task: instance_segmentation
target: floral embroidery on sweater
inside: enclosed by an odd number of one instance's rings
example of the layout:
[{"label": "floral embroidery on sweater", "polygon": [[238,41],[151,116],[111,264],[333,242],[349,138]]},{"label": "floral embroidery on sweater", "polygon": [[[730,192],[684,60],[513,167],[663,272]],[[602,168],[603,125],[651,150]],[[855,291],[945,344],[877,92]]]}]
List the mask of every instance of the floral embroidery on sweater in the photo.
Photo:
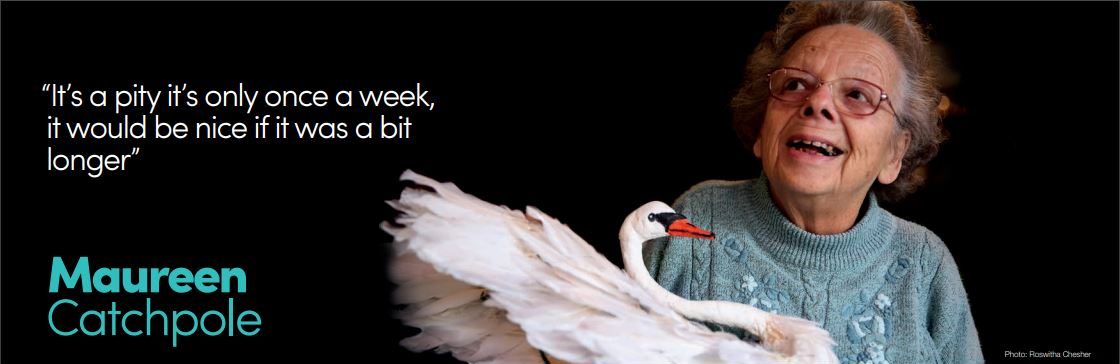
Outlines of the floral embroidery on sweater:
[{"label": "floral embroidery on sweater", "polygon": [[767,273],[760,278],[756,277],[747,264],[747,256],[746,249],[737,241],[733,239],[720,241],[725,253],[734,261],[743,264],[747,274],[743,275],[735,288],[732,299],[772,313],[781,313],[781,308],[791,302],[791,296],[787,291],[777,287],[775,274]]},{"label": "floral embroidery on sweater", "polygon": [[849,318],[846,324],[846,334],[849,344],[844,353],[838,353],[843,364],[890,364],[887,358],[894,314],[892,298],[888,294],[890,287],[897,283],[908,273],[912,263],[908,257],[900,257],[887,271],[884,277],[885,282],[876,291],[866,290],[861,290],[859,304],[848,304],[842,310],[842,315]]}]

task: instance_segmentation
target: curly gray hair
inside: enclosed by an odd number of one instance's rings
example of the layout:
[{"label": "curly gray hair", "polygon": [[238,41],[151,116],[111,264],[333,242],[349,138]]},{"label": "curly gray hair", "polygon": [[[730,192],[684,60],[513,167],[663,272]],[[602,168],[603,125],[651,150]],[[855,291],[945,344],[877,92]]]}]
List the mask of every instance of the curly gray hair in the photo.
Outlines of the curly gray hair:
[{"label": "curly gray hair", "polygon": [[793,2],[786,7],[773,31],[765,33],[747,63],[742,84],[732,103],[734,126],[740,139],[750,148],[758,136],[765,116],[769,93],[765,75],[779,67],[783,56],[800,37],[817,28],[837,24],[851,24],[878,35],[891,45],[901,61],[905,76],[902,81],[902,100],[892,101],[898,117],[899,127],[911,134],[911,140],[902,162],[901,172],[895,182],[885,185],[876,182],[871,188],[881,200],[898,201],[913,191],[924,182],[924,171],[920,168],[935,156],[939,145],[945,138],[937,108],[941,98],[936,82],[936,67],[927,34],[919,24],[916,9],[905,3],[872,1],[868,2]]}]

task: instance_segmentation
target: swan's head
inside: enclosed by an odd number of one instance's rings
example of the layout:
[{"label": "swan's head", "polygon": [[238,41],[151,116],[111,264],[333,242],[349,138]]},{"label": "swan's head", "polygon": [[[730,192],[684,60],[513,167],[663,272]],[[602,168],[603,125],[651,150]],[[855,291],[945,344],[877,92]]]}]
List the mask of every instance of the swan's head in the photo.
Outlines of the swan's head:
[{"label": "swan's head", "polygon": [[632,213],[628,220],[630,227],[644,241],[669,236],[687,237],[714,240],[715,236],[712,232],[695,227],[686,217],[676,212],[667,204],[657,201],[653,201],[642,206]]}]

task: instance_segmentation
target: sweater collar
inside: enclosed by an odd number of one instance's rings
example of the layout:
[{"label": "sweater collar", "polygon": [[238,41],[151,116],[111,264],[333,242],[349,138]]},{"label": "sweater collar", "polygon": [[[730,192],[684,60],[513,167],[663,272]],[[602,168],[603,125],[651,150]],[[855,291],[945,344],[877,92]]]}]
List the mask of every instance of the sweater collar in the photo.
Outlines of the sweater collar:
[{"label": "sweater collar", "polygon": [[874,195],[869,193],[865,210],[851,229],[843,233],[827,235],[819,235],[804,230],[792,223],[775,205],[770,194],[767,178],[763,175],[754,183],[746,184],[747,192],[748,216],[747,223],[759,246],[777,261],[801,267],[827,271],[842,270],[860,266],[874,258],[885,248],[895,232],[895,220],[892,215],[880,208]]}]

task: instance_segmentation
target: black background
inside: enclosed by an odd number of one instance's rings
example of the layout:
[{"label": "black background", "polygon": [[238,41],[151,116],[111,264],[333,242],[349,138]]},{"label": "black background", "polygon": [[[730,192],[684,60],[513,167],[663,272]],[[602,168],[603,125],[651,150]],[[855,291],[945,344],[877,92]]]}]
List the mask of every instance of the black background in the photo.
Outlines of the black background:
[{"label": "black background", "polygon": [[[741,67],[763,31],[772,27],[783,4],[705,3],[409,3],[235,3],[97,4],[3,3],[2,44],[2,329],[3,362],[119,361],[128,362],[264,361],[298,358],[357,361],[442,360],[442,356],[409,354],[395,344],[410,331],[391,319],[383,270],[387,237],[376,225],[391,214],[382,202],[399,192],[396,178],[406,167],[451,182],[487,200],[519,208],[531,204],[564,221],[618,264],[617,224],[633,208],[651,199],[670,201],[692,184],[708,179],[753,179],[760,168],[733,136],[727,104],[741,78]],[[922,191],[889,209],[940,234],[958,262],[988,361],[1003,362],[1003,351],[1090,351],[1093,363],[1117,361],[1118,48],[1117,3],[939,4],[916,4],[960,81],[945,92],[968,111],[945,121],[951,137],[930,167],[931,181]],[[66,81],[85,88],[123,88],[137,81],[160,90],[168,81],[189,83],[195,90],[234,86],[239,80],[259,89],[406,88],[420,80],[438,102],[435,112],[413,113],[413,140],[392,142],[90,142],[83,150],[113,152],[142,147],[125,172],[98,178],[47,173],[43,165],[47,145],[80,148],[66,141],[49,142],[42,133],[46,115],[89,116],[76,111],[51,111],[41,84]],[[94,267],[243,267],[248,275],[248,293],[235,295],[239,308],[259,311],[265,324],[255,337],[185,337],[174,350],[166,337],[59,337],[50,332],[45,317],[51,302],[74,297],[84,309],[106,309],[109,301],[142,309],[144,296],[46,293],[51,256],[90,256]],[[224,309],[225,296],[193,293],[153,295],[157,309]],[[290,116],[344,119],[370,115],[329,108],[317,111],[283,111]]]}]

